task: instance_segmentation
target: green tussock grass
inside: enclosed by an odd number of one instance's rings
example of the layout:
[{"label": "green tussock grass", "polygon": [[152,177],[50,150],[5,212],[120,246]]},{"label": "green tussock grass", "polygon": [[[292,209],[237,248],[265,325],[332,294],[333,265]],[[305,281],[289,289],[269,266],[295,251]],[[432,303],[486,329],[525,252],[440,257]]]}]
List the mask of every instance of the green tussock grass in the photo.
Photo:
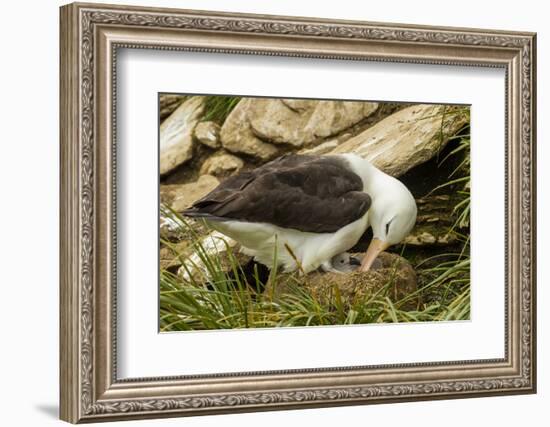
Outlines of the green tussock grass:
[{"label": "green tussock grass", "polygon": [[[220,329],[341,325],[378,323],[435,321],[444,320],[463,320],[469,318],[469,288],[465,282],[469,272],[469,259],[461,258],[461,254],[445,254],[446,261],[429,268],[417,267],[418,274],[428,275],[432,278],[416,291],[398,300],[391,297],[392,277],[388,278],[387,284],[377,291],[355,300],[351,305],[345,305],[337,287],[327,296],[321,298],[309,292],[301,285],[303,278],[299,275],[285,275],[286,293],[277,297],[265,289],[257,271],[247,279],[231,248],[225,248],[230,268],[224,267],[220,257],[210,255],[202,245],[200,236],[196,236],[193,242],[193,248],[200,261],[194,265],[188,261],[188,279],[162,268],[160,274],[160,331],[178,331]],[[268,280],[276,285],[282,276],[272,269]],[[187,234],[192,233],[193,224],[178,217]],[[411,308],[410,303],[419,297],[425,302]],[[197,272],[199,263],[205,267]]]},{"label": "green tussock grass", "polygon": [[222,125],[227,117],[230,113],[235,107],[242,98],[243,97],[229,96],[219,96],[207,96],[205,100],[205,104],[204,109],[205,113],[202,119],[204,121],[213,121],[221,125]]},{"label": "green tussock grass", "polygon": [[461,116],[468,124],[465,128],[460,130],[457,135],[449,136],[440,131],[440,138],[455,143],[454,148],[447,153],[444,158],[438,158],[440,166],[453,159],[458,159],[458,163],[449,175],[447,181],[435,187],[430,193],[437,193],[441,192],[454,193],[457,197],[451,213],[452,224],[448,230],[458,239],[460,246],[460,251],[452,254],[441,254],[436,257],[446,260],[429,269],[422,269],[423,264],[430,263],[433,259],[428,258],[416,266],[417,271],[436,275],[436,282],[443,286],[437,286],[436,299],[440,299],[446,308],[445,312],[439,313],[436,320],[470,319],[470,224],[471,202],[470,137],[469,131],[470,107],[452,107],[449,112],[446,108],[442,115],[442,130],[444,120],[449,119],[448,115]]}]

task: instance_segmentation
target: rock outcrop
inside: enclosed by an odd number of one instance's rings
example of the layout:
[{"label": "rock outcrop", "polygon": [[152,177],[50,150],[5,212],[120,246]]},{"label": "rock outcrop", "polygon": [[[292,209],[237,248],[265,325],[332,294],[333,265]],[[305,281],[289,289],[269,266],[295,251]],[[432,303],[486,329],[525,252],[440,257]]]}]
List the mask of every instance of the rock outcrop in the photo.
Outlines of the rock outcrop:
[{"label": "rock outcrop", "polygon": [[[453,227],[455,219],[453,215],[453,207],[457,204],[460,199],[453,199],[450,195],[444,194],[439,195],[429,195],[416,200],[418,210],[418,214],[415,225],[409,236],[406,237],[403,243],[412,246],[432,247],[453,245],[459,242],[457,234],[451,231]],[[463,231],[457,223],[457,231]]]},{"label": "rock outcrop", "polygon": [[253,101],[248,108],[247,117],[254,134],[264,140],[277,144],[289,144],[295,147],[304,147],[334,135],[357,123],[376,111],[378,104],[366,102],[350,102],[323,100],[263,99],[259,98]]},{"label": "rock outcrop", "polygon": [[169,95],[161,95],[159,101],[159,107],[160,111],[159,113],[161,122],[165,120],[168,116],[174,112],[185,99],[187,97],[184,95],[176,95],[173,94]]},{"label": "rock outcrop", "polygon": [[408,107],[389,116],[354,137],[347,140],[330,152],[334,154],[341,153],[355,153],[370,161],[376,166],[385,172],[393,176],[400,176],[415,166],[425,162],[434,156],[445,146],[449,137],[455,135],[468,121],[466,116],[457,112],[456,108],[437,105],[420,104]]},{"label": "rock outcrop", "polygon": [[197,181],[186,184],[179,184],[161,185],[161,201],[167,205],[173,210],[177,212],[180,212],[189,207],[197,200],[203,197],[219,185],[219,181],[216,177],[209,175],[201,175]]},{"label": "rock outcrop", "polygon": [[238,173],[243,168],[244,164],[243,160],[236,156],[223,151],[220,151],[215,153],[204,161],[200,170],[200,174],[206,174],[218,177],[226,177]]},{"label": "rock outcrop", "polygon": [[230,152],[244,154],[263,161],[268,161],[277,157],[281,152],[277,147],[272,144],[265,142],[253,133],[248,118],[248,111],[254,100],[253,98],[243,98],[229,115],[223,125],[220,132],[220,136],[223,147]]},{"label": "rock outcrop", "polygon": [[196,139],[201,143],[211,148],[216,149],[220,147],[221,143],[219,138],[219,134],[220,128],[218,124],[214,122],[210,121],[205,121],[197,124],[194,131]]},{"label": "rock outcrop", "polygon": [[319,144],[328,138],[339,133],[352,126],[374,113],[378,107],[378,103],[362,102],[352,102],[321,100],[278,99],[256,98],[243,98],[227,118],[221,130],[222,145],[228,150],[237,153],[243,153],[262,160],[270,160],[281,153],[280,145],[300,148]]},{"label": "rock outcrop", "polygon": [[161,203],[159,217],[160,236],[161,240],[173,242],[179,242],[183,240],[185,236],[181,229],[183,225],[181,221],[171,213],[169,208],[165,204]]},{"label": "rock outcrop", "polygon": [[194,129],[200,118],[204,109],[204,97],[200,96],[193,96],[183,102],[160,126],[160,174],[164,175],[170,172],[177,167],[191,159],[193,155],[194,140],[193,135]]},{"label": "rock outcrop", "polygon": [[215,259],[218,264],[215,270],[219,272],[230,273],[236,264],[242,266],[251,260],[251,257],[240,253],[238,244],[232,239],[216,231],[212,231],[201,239],[199,247],[190,254],[181,265],[177,271],[178,275],[187,281],[194,281],[198,283],[206,282],[211,279],[211,274],[208,264],[204,262],[204,259]]}]

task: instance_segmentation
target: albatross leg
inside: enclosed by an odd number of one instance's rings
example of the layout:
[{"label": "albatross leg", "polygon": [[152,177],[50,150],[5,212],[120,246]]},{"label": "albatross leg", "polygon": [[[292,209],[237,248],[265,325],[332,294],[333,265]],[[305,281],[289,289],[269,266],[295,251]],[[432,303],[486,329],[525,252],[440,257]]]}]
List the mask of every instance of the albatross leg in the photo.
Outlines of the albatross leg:
[{"label": "albatross leg", "polygon": [[327,260],[321,264],[320,269],[323,272],[327,273],[331,272],[338,273],[342,273],[343,275],[343,272],[333,267],[331,260]]}]

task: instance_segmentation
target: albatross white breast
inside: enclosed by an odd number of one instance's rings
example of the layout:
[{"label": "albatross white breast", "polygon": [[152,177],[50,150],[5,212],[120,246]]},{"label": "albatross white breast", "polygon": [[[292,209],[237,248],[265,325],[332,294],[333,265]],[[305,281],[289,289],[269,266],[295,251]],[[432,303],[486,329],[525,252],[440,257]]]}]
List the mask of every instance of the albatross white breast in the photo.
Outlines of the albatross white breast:
[{"label": "albatross white breast", "polygon": [[416,207],[414,199],[406,187],[399,181],[385,174],[360,157],[352,154],[327,156],[285,155],[254,170],[241,173],[226,180],[210,193],[182,213],[187,216],[204,219],[208,225],[240,243],[243,251],[269,267],[281,267],[287,272],[297,270],[307,273],[321,267],[328,271],[335,271],[330,262],[333,257],[346,251],[355,245],[369,226],[373,229],[373,239],[360,268],[367,271],[379,252],[391,245],[399,242],[409,233],[416,219]]}]

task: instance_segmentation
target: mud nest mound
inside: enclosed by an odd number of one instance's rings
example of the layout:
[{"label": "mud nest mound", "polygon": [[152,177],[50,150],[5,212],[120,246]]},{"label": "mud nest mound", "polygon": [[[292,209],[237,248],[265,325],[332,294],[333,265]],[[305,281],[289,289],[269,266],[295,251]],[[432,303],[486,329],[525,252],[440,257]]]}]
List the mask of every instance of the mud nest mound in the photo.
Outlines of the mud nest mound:
[{"label": "mud nest mound", "polygon": [[[366,301],[372,297],[380,296],[389,298],[393,303],[397,303],[414,293],[417,289],[417,278],[415,270],[407,260],[395,254],[382,252],[374,263],[370,271],[364,272],[356,271],[349,273],[314,272],[302,277],[286,274],[279,275],[274,287],[268,283],[264,292],[272,293],[273,299],[284,299],[285,295],[294,294],[298,285],[303,292],[308,293],[322,303],[330,302],[337,292],[345,308],[349,308],[362,301]],[[399,309],[410,310],[416,308],[420,302],[417,295],[401,303]],[[358,258],[362,258],[364,253],[352,254]]]}]

